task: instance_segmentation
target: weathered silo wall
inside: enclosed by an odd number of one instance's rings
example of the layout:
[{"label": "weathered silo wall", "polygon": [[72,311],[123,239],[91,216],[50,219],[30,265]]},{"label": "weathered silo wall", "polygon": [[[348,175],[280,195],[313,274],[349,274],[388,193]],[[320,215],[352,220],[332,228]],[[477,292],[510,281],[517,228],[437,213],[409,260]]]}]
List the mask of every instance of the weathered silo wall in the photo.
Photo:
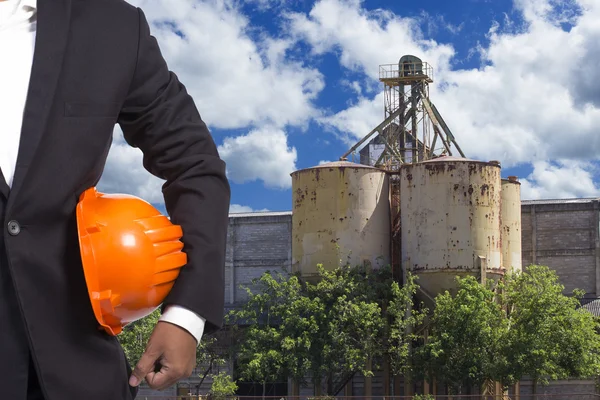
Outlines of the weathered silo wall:
[{"label": "weathered silo wall", "polygon": [[299,271],[305,276],[315,275],[317,271],[316,267],[320,262],[326,268],[334,268],[349,263],[353,266],[369,262],[372,266],[387,265],[390,259],[390,212],[388,175],[384,171],[368,166],[343,161],[325,164],[292,173],[293,208],[292,219],[292,271]]},{"label": "weathered silo wall", "polygon": [[509,179],[502,179],[501,186],[501,242],[503,258],[503,266],[506,271],[522,271],[522,248],[521,225],[521,192],[520,184],[515,177],[509,177]]},{"label": "weathered silo wall", "polygon": [[470,274],[480,278],[483,271],[485,279],[493,279],[503,274],[500,221],[501,186],[500,167],[497,163],[489,163],[451,157],[442,157],[426,162],[404,165],[401,169],[401,249],[403,267],[419,276],[418,285],[432,297],[445,290],[455,289],[455,276]]}]

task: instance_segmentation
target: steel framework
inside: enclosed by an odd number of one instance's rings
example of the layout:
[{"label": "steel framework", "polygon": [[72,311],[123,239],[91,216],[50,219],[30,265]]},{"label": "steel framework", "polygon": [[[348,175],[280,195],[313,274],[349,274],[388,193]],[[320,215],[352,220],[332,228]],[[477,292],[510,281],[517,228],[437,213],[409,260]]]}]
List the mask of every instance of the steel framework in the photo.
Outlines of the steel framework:
[{"label": "steel framework", "polygon": [[453,146],[462,157],[465,157],[449,128],[434,105],[429,98],[429,83],[433,83],[433,68],[427,63],[414,56],[402,56],[398,64],[379,65],[379,79],[384,85],[384,120],[342,156],[339,160],[344,160],[363,146],[360,152],[360,163],[370,165],[390,171],[398,171],[402,164],[419,162],[445,155],[453,155]]}]

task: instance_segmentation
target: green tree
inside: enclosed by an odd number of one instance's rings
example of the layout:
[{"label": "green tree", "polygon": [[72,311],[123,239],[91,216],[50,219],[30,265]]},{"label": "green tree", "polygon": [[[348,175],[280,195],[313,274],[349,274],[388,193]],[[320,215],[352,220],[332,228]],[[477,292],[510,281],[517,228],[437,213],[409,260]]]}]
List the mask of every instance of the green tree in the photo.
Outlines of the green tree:
[{"label": "green tree", "polygon": [[151,334],[160,317],[160,309],[158,309],[147,316],[139,320],[129,324],[124,327],[123,330],[117,337],[123,348],[127,359],[132,367],[136,365],[144,352]]},{"label": "green tree", "polygon": [[233,380],[230,374],[225,372],[221,372],[213,376],[213,380],[210,391],[211,397],[214,400],[225,400],[229,396],[234,395],[238,388],[237,384]]},{"label": "green tree", "polygon": [[254,281],[256,293],[246,287],[248,299],[242,310],[235,313],[233,317],[237,324],[245,325],[243,338],[239,342],[238,355],[241,377],[264,383],[282,376],[290,376],[297,384],[305,383],[305,377],[309,375],[319,394],[323,379],[327,380],[329,393],[334,389],[334,381],[357,371],[368,375],[372,373],[368,367],[368,361],[371,356],[381,352],[380,340],[382,328],[384,324],[380,304],[374,300],[376,296],[368,284],[373,281],[368,271],[346,266],[329,271],[319,265],[317,283],[304,282],[295,275],[265,273],[259,279]]},{"label": "green tree", "polygon": [[500,305],[493,290],[481,284],[473,277],[457,278],[457,293],[453,296],[447,291],[435,297],[435,307],[430,326],[431,331],[427,343],[418,350],[417,358],[419,362],[422,375],[430,378],[434,377],[454,394],[469,392],[472,386],[482,387],[485,382],[494,378],[497,373],[495,362],[499,347],[506,331],[506,322]]},{"label": "green tree", "polygon": [[390,289],[390,296],[389,303],[386,309],[388,325],[387,334],[382,337],[382,346],[385,350],[386,355],[389,357],[391,370],[394,375],[400,374],[408,376],[414,373],[413,358],[411,351],[413,347],[423,336],[417,332],[417,328],[421,327],[427,316],[428,310],[421,305],[418,308],[415,301],[418,285],[416,282],[416,277],[408,272],[405,284],[401,285],[397,282],[390,281],[388,284]]},{"label": "green tree", "polygon": [[583,291],[575,290],[572,296],[564,295],[564,287],[559,281],[556,273],[545,266],[532,265],[521,273],[508,276],[505,284],[503,300],[508,312],[508,331],[504,340],[503,354],[505,375],[510,383],[520,380],[527,375],[533,379],[535,392],[538,383],[547,384],[548,379],[559,379],[571,377],[586,377],[597,376],[600,372],[600,337],[598,333],[598,322],[592,315],[580,306],[579,298],[583,295]]},{"label": "green tree", "polygon": [[327,394],[332,395],[336,378],[343,379],[357,371],[367,377],[373,375],[370,360],[382,354],[381,337],[384,327],[381,303],[377,291],[378,285],[370,286],[377,281],[377,273],[363,267],[353,267],[346,265],[330,270],[318,265],[319,280],[315,285],[307,284],[308,294],[310,298],[323,304],[322,312],[316,315],[318,331],[311,355],[311,371],[315,379],[314,383],[319,389],[321,384],[320,377],[326,377],[328,384]]},{"label": "green tree", "polygon": [[198,375],[201,379],[196,385],[196,395],[200,394],[200,388],[207,377],[211,376],[214,380],[213,368],[223,366],[227,363],[227,359],[228,351],[224,349],[220,343],[217,335],[222,331],[218,331],[209,335],[204,335],[201,340],[197,348],[196,355],[196,369],[200,371]]},{"label": "green tree", "polygon": [[316,330],[315,317],[320,311],[321,305],[307,297],[303,291],[301,282],[297,277],[279,273],[273,274],[268,271],[259,278],[251,281],[257,292],[255,294],[250,287],[245,287],[249,299],[241,310],[232,312],[230,316],[231,323],[242,327],[243,332],[236,346],[239,372],[242,379],[263,383],[263,397],[267,382],[273,381],[287,375],[299,383],[303,381],[310,366],[309,360],[312,340]]}]

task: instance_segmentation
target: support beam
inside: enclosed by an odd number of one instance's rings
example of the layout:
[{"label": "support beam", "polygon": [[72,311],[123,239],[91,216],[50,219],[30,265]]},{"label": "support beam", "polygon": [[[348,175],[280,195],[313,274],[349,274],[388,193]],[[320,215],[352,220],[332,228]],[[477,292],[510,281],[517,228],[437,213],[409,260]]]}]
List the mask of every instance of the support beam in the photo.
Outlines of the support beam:
[{"label": "support beam", "polygon": [[596,276],[595,293],[595,297],[600,297],[600,203],[599,199],[593,201],[594,218],[593,219],[594,226],[593,229],[595,241],[595,266]]},{"label": "support beam", "polygon": [[235,304],[235,289],[236,285],[235,278],[235,257],[236,235],[236,218],[233,218],[230,227],[231,231],[230,240],[230,252],[229,256],[230,272],[229,270],[230,275],[229,300],[230,304]]},{"label": "support beam", "polygon": [[535,205],[531,205],[531,214],[532,236],[532,264],[536,265],[537,261],[537,221],[536,214]]},{"label": "support beam", "polygon": [[354,151],[369,139],[373,134],[377,133],[381,133],[383,128],[393,121],[400,114],[402,110],[398,109],[387,118],[362,139],[343,155],[340,158],[342,161],[346,159],[346,157]]}]

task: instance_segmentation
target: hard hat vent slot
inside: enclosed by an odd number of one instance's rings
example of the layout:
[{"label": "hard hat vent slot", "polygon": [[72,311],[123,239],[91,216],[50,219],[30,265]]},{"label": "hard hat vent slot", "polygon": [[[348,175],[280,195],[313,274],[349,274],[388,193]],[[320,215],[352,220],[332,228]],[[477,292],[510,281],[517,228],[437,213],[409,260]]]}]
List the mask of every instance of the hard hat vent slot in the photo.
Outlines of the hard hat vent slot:
[{"label": "hard hat vent slot", "polygon": [[183,243],[179,241],[169,241],[171,242],[154,243],[153,248],[154,246],[154,254],[156,258],[168,255],[174,253],[179,253],[183,248]]}]

